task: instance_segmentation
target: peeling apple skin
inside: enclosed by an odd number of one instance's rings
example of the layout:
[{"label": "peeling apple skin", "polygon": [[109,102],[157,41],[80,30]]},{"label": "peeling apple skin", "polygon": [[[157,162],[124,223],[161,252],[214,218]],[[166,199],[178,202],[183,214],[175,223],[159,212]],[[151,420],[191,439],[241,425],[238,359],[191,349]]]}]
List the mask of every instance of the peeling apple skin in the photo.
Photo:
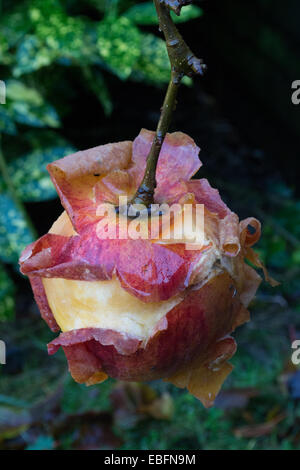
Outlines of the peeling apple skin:
[{"label": "peeling apple skin", "polygon": [[[244,309],[239,300],[234,294],[234,283],[228,273],[222,273],[214,277],[200,288],[195,287],[187,290],[185,297],[180,303],[167,313],[161,324],[161,329],[157,329],[144,348],[140,342],[135,351],[130,354],[121,354],[114,345],[105,345],[93,338],[84,343],[89,353],[98,359],[101,370],[111,377],[127,381],[146,381],[169,377],[179,369],[189,364],[197,358],[205,357],[208,350],[218,341],[232,332],[239,324],[244,322],[247,316]],[[69,344],[59,340],[69,333],[64,333],[50,344],[49,352],[54,353],[62,343],[67,356],[71,357],[69,348],[74,348],[77,341],[83,343],[82,338],[76,341],[76,335],[69,335]],[[128,343],[134,338],[127,338]],[[72,374],[72,365],[69,361],[70,367]],[[117,340],[112,338],[112,343]],[[123,338],[124,343],[127,339]]]},{"label": "peeling apple skin", "polygon": [[[161,244],[156,240],[105,240],[98,237],[97,227],[101,217],[97,212],[98,204],[104,201],[116,205],[119,195],[126,195],[130,201],[143,177],[149,152],[154,136],[153,132],[143,130],[133,142],[122,142],[101,146],[71,155],[48,165],[48,169],[65,211],[54,224],[48,233],[26,248],[20,258],[21,272],[29,277],[35,297],[43,318],[53,331],[64,331],[48,345],[49,354],[54,354],[60,347],[64,349],[70,372],[77,382],[89,385],[102,382],[108,376],[127,381],[147,381],[163,378],[179,387],[186,388],[206,406],[210,406],[232,367],[226,362],[235,353],[236,343],[229,335],[238,326],[249,320],[249,313],[246,308],[252,300],[261,281],[260,275],[244,261],[249,260],[256,267],[263,269],[266,279],[274,285],[258,256],[251,248],[261,236],[260,222],[252,217],[242,221],[223,202],[217,189],[212,188],[206,179],[190,180],[202,165],[198,157],[199,149],[191,138],[179,132],[167,135],[161,150],[156,173],[157,185],[154,196],[154,203],[184,204],[187,199],[190,204],[204,204],[205,230],[209,244],[202,249],[186,250],[182,243]],[[119,280],[121,289],[142,303],[162,302],[179,297],[178,303],[169,304],[158,319],[152,323],[144,336],[136,331],[123,329],[117,312],[117,321],[113,326],[101,323],[100,318],[88,324],[78,322],[79,327],[63,328],[56,314],[50,289],[47,294],[42,280],[54,278],[73,281],[93,283],[110,281],[115,277]],[[84,306],[79,311],[68,307],[75,318],[88,311],[86,300],[88,296],[80,294],[80,298],[69,294],[69,298]],[[57,289],[52,289],[64,301],[67,289]],[[143,321],[133,307],[129,314],[135,314],[136,323]]]}]

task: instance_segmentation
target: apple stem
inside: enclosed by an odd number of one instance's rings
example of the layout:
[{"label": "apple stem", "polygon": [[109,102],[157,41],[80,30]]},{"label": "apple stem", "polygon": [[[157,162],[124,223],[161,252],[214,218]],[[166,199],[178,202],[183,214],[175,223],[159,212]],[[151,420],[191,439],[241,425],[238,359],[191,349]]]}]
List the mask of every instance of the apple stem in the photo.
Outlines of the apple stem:
[{"label": "apple stem", "polygon": [[[201,59],[196,58],[183,39],[172,20],[170,13],[169,8],[173,9],[168,0],[154,0],[159,22],[159,28],[163,33],[165,37],[168,54],[171,66],[171,77],[161,111],[161,113],[156,132],[147,161],[145,173],[142,181],[131,203],[132,204],[142,204],[148,207],[154,202],[154,194],[156,186],[156,170],[160,152],[163,143],[171,122],[173,113],[176,107],[176,100],[179,87],[184,76],[192,76],[195,74],[203,75],[206,66]],[[176,14],[180,14],[180,8],[186,4],[186,0],[177,0]]]}]

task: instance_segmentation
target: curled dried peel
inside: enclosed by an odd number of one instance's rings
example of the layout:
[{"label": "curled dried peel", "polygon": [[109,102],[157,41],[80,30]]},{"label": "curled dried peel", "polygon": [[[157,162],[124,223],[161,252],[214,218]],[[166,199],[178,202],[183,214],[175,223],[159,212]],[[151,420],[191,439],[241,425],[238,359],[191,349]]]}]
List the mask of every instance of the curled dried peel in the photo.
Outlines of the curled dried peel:
[{"label": "curled dried peel", "polygon": [[[198,157],[200,149],[195,143],[193,139],[181,132],[176,132],[171,134],[167,134],[162,147],[160,154],[156,173],[157,187],[165,186],[166,182],[168,187],[174,184],[180,179],[187,181],[199,170],[202,164]],[[133,143],[133,151],[132,160],[135,165],[132,170],[135,175],[138,175],[138,185],[144,174],[147,158],[151,148],[155,133],[142,128],[139,135]]]},{"label": "curled dried peel", "polygon": [[237,214],[231,213],[227,215],[226,214],[225,218],[220,220],[220,245],[223,252],[226,256],[235,257],[238,255],[241,249],[240,239],[239,220]]},{"label": "curled dried peel", "polygon": [[[245,263],[245,257],[261,268],[261,263],[251,248],[260,237],[260,222],[253,218],[240,222],[237,216],[223,202],[218,191],[210,186],[207,180],[189,180],[201,166],[198,156],[199,149],[191,138],[181,133],[168,134],[163,145],[157,168],[157,185],[154,202],[159,203],[204,204],[205,229],[206,243],[204,247],[187,250],[183,241],[163,243],[159,239],[141,240],[99,240],[97,226],[102,217],[96,212],[99,202],[117,203],[119,194],[131,198],[143,176],[154,133],[143,130],[134,142],[110,144],[67,157],[50,165],[49,170],[66,212],[62,214],[47,234],[25,250],[20,260],[22,272],[29,276],[36,299],[44,319],[54,331],[62,329],[63,333],[49,345],[49,353],[53,354],[60,346],[64,348],[69,364],[70,371],[75,380],[89,384],[101,382],[107,375],[125,380],[146,380],[165,378],[185,387],[209,407],[222,382],[231,369],[226,360],[235,352],[235,342],[227,337],[235,328],[250,319],[246,308],[254,296],[261,279],[252,268]],[[120,310],[109,299],[110,295],[123,298]],[[69,303],[66,316],[64,309],[64,295],[67,290]],[[128,299],[130,306],[130,323],[124,310]],[[217,358],[220,362],[218,372],[210,367]],[[104,310],[107,314],[106,322],[98,312]],[[117,289],[120,294],[112,294]]]},{"label": "curled dried peel", "polygon": [[202,402],[206,408],[213,406],[216,397],[224,381],[231,372],[234,367],[227,361],[232,357],[236,351],[236,344],[233,338],[228,337],[215,343],[205,355],[205,357],[198,358],[190,364],[188,368],[176,372],[173,376],[169,377],[164,380],[180,388],[187,388],[188,391]]},{"label": "curled dried peel", "polygon": [[98,180],[114,170],[119,169],[127,168],[130,162],[132,149],[132,143],[127,141],[119,143],[109,144],[78,152],[63,158],[52,163],[47,166],[51,178],[61,200],[62,204],[71,218],[74,229],[79,231],[84,228],[86,223],[90,223],[96,218],[96,207],[93,198],[94,187]]}]

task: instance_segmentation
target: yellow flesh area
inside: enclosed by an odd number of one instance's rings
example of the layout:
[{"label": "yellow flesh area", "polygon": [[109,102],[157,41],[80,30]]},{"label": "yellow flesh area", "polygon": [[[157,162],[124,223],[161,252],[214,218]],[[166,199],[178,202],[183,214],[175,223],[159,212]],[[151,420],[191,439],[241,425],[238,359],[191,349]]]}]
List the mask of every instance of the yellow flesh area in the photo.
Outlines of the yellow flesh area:
[{"label": "yellow flesh area", "polygon": [[117,279],[105,281],[92,281],[94,282],[69,280],[58,278],[44,278],[43,282],[49,304],[57,322],[62,331],[92,327],[116,330],[143,339],[149,337],[158,321],[182,299],[178,296],[167,301],[151,303],[144,303],[124,290]]},{"label": "yellow flesh area", "polygon": [[[158,321],[169,311],[181,301],[181,297],[177,296],[166,301],[151,303],[144,303],[121,288],[119,281],[115,278],[105,281],[86,281],[68,280],[60,278],[44,278],[43,282],[50,308],[61,330],[65,332],[70,330],[90,327],[111,329],[132,335],[144,340],[149,337]],[[65,211],[53,225],[49,232],[68,236],[72,236],[75,232]]]}]

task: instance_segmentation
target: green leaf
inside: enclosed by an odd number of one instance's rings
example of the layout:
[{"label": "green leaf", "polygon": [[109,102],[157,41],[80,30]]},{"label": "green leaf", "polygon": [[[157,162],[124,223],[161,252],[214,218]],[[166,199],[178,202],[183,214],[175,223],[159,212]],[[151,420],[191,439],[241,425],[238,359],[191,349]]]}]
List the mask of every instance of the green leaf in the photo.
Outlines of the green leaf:
[{"label": "green leaf", "polygon": [[[154,25],[158,24],[157,13],[154,4],[151,2],[147,2],[145,3],[137,4],[130,8],[124,15],[135,24],[144,25]],[[188,5],[182,9],[180,17],[171,12],[172,19],[176,23],[180,23],[184,22],[200,17],[203,13],[202,9],[196,6]]]},{"label": "green leaf", "polygon": [[9,52],[8,54],[9,49],[9,45],[7,39],[4,34],[3,31],[0,31],[0,63],[5,65],[10,63],[11,59]]},{"label": "green leaf", "polygon": [[125,11],[124,16],[134,23],[141,25],[156,25],[158,22],[156,10],[154,5],[150,2],[145,2],[147,3],[137,4],[132,7],[126,12]]},{"label": "green leaf", "polygon": [[15,122],[25,125],[37,127],[49,127],[56,128],[60,126],[60,121],[56,111],[51,105],[43,104],[42,106],[34,107],[28,103],[24,102],[14,102],[10,107],[12,111]]},{"label": "green leaf", "polygon": [[14,295],[15,291],[14,284],[11,278],[10,278],[1,262],[0,265],[0,322],[2,322],[10,319],[14,317],[15,303],[15,299]]},{"label": "green leaf", "polygon": [[25,247],[33,241],[33,238],[27,224],[26,219],[9,194],[3,193],[0,196],[0,258],[3,262],[12,263],[17,262],[22,251]]},{"label": "green leaf", "polygon": [[[0,21],[1,39],[1,47],[3,47],[3,43],[5,44],[4,48],[5,47],[11,48],[16,47],[17,44],[31,28],[31,22],[28,16],[28,6],[25,1],[21,4],[16,7],[14,6],[13,12],[6,14],[1,15]],[[14,57],[12,53],[10,56],[9,63],[13,62]],[[5,39],[2,42],[2,36]]]},{"label": "green leaf", "polygon": [[40,39],[33,35],[27,35],[19,45],[16,54],[16,64],[13,69],[13,74],[15,77],[19,77],[24,74],[33,72],[43,67],[50,65],[56,58],[56,53],[43,45]]},{"label": "green leaf", "polygon": [[[25,202],[33,202],[49,200],[58,196],[46,169],[46,165],[69,154],[74,153],[76,150],[68,144],[64,146],[47,148],[43,150],[36,150],[12,161],[8,165],[8,172],[19,197]],[[5,186],[3,180],[0,179],[0,190],[5,190]]]},{"label": "green leaf", "polygon": [[59,13],[50,15],[50,17],[45,17],[42,21],[38,21],[36,28],[36,35],[42,42],[46,46],[58,57],[64,56],[72,59],[76,59],[80,58],[82,49],[85,41],[85,23],[79,18],[69,16],[64,13],[59,12]]},{"label": "green leaf", "polygon": [[29,87],[19,81],[11,79],[7,81],[6,87],[7,109],[12,119],[18,123],[38,127],[58,127],[60,124],[59,118],[54,108],[43,101],[45,100],[40,93],[35,89]]},{"label": "green leaf", "polygon": [[204,11],[200,8],[194,5],[188,5],[182,8],[180,16],[175,15],[172,11],[171,15],[175,23],[181,23],[196,19],[202,16]]},{"label": "green leaf", "polygon": [[31,34],[26,35],[19,44],[16,56],[16,64],[13,70],[14,77],[18,77],[23,74],[32,72],[58,61],[63,65],[69,65],[74,62],[89,62],[94,59],[96,48],[96,40],[90,30],[93,23],[88,20],[84,20],[78,17],[72,17],[65,12],[59,1],[36,1],[32,0],[29,14],[32,23]]},{"label": "green leaf", "polygon": [[167,83],[170,78],[170,65],[165,43],[163,40],[151,34],[142,34],[141,54],[133,69],[132,78],[138,81],[145,81],[154,84],[160,84]]},{"label": "green leaf", "polygon": [[[130,78],[136,81],[147,82],[147,83],[159,86],[169,82],[170,78],[170,64],[165,43],[163,40],[149,33],[142,35],[141,54],[138,60],[135,64]],[[182,81],[185,85],[190,86],[192,82],[191,77],[184,77]]]},{"label": "green leaf", "polygon": [[16,128],[12,114],[8,109],[1,105],[0,108],[0,132],[2,132],[11,135],[16,135],[17,133],[17,128]]},{"label": "green leaf", "polygon": [[125,17],[121,17],[116,20],[108,19],[103,20],[99,25],[98,30],[98,39],[97,43],[99,52],[101,57],[109,68],[122,79],[127,79],[130,75],[136,62],[140,55],[141,35],[137,28]]},{"label": "green leaf", "polygon": [[6,82],[6,95],[7,99],[14,101],[22,101],[30,104],[36,106],[41,106],[44,100],[42,96],[36,89],[30,88],[20,81],[12,79]]}]

